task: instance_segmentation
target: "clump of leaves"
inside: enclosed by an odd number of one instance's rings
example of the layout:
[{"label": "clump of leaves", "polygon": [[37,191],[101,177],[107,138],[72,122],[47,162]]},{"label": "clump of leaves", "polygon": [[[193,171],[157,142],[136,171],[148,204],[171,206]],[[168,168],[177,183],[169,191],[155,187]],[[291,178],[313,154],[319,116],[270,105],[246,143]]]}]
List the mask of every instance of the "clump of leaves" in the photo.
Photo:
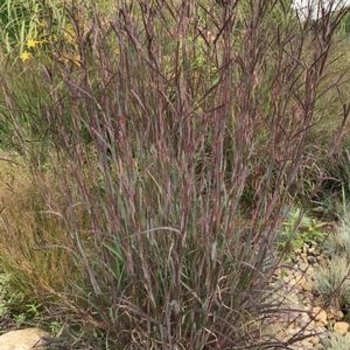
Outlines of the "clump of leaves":
[{"label": "clump of leaves", "polygon": [[41,319],[41,315],[40,311],[41,305],[34,303],[29,302],[21,291],[15,291],[13,287],[13,278],[10,274],[0,273],[0,324],[3,329],[5,325],[6,329],[9,325],[18,326],[28,325],[30,324],[37,323],[37,321]]},{"label": "clump of leaves", "polygon": [[315,274],[315,288],[325,300],[338,307],[350,304],[350,281],[349,277],[350,265],[349,261],[343,257],[337,257],[331,260],[327,266],[321,266],[319,270]]},{"label": "clump of leaves", "polygon": [[297,249],[301,248],[305,245],[314,245],[319,243],[323,241],[326,235],[323,228],[326,224],[308,216],[299,208],[296,208],[288,213],[288,219],[283,225],[283,229],[279,236],[278,244],[279,250],[285,250],[290,253]]}]

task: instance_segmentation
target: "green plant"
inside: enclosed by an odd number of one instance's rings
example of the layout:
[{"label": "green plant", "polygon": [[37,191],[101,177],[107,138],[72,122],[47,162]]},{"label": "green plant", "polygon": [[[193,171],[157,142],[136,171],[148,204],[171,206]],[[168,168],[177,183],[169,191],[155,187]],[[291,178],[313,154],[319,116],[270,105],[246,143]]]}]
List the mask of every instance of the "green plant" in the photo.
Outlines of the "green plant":
[{"label": "green plant", "polygon": [[306,245],[314,245],[322,242],[325,238],[327,234],[322,229],[326,224],[308,216],[301,209],[297,207],[289,212],[287,217],[287,221],[282,224],[283,228],[281,232],[278,236],[278,246],[279,250],[286,250],[291,253],[296,249],[300,249]]},{"label": "green plant", "polygon": [[34,324],[41,321],[42,311],[42,306],[34,302],[30,303],[25,297],[23,293],[19,290],[13,290],[13,276],[7,274],[1,273],[0,276],[0,317],[9,319],[17,326],[29,325]]},{"label": "green plant", "polygon": [[324,340],[323,342],[324,348],[326,350],[348,350],[350,345],[350,335],[348,334],[342,335],[335,333],[330,333],[329,338]]},{"label": "green plant", "polygon": [[64,324],[60,323],[62,322],[55,321],[51,321],[49,325],[50,333],[56,336],[56,337],[60,337],[62,334],[64,330]]},{"label": "green plant", "polygon": [[7,288],[9,281],[9,276],[3,273],[1,274],[0,275],[0,317],[5,317],[9,310],[7,301],[9,296],[8,295],[8,288]]},{"label": "green plant", "polygon": [[335,256],[337,257],[332,258],[327,266],[321,266],[315,273],[315,288],[322,297],[336,306],[341,307],[345,305],[350,305],[350,280],[349,276],[350,268],[350,263],[348,259],[343,257],[339,257]]},{"label": "green plant", "polygon": [[[1,26],[0,33],[0,42],[2,53],[9,54],[15,53],[17,57],[22,56],[22,60],[29,58],[31,48],[37,44],[42,43],[49,39],[54,33],[47,30],[49,29],[59,31],[61,27],[62,13],[64,7],[62,2],[58,0],[50,0],[45,2],[34,0],[35,1],[23,0],[6,0],[1,3],[0,8],[0,22]],[[50,20],[52,22],[50,27]]]},{"label": "green plant", "polygon": [[312,195],[313,199],[312,201],[315,209],[317,204],[317,211],[325,217],[330,217],[334,220],[338,220],[347,216],[347,204],[350,193],[350,169],[349,165],[350,155],[348,150],[349,144],[348,146],[349,139],[345,140],[343,149],[338,152],[329,159],[323,159],[324,164],[322,166],[323,170],[323,174],[320,174],[317,186]]},{"label": "green plant", "polygon": [[324,251],[329,257],[340,256],[349,259],[350,257],[350,224],[348,220],[344,220],[340,228],[334,233],[330,234],[324,243]]}]

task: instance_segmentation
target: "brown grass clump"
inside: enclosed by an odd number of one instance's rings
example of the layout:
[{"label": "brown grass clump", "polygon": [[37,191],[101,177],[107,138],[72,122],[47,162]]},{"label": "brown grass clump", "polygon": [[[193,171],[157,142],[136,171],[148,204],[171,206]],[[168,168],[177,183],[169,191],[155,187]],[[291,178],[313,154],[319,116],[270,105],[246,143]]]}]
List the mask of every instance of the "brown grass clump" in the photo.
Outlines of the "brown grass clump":
[{"label": "brown grass clump", "polygon": [[[193,1],[183,2],[140,0],[115,4],[110,22],[104,21],[97,3],[72,3],[65,10],[65,20],[73,32],[73,41],[52,37],[41,62],[28,62],[25,72],[16,79],[8,72],[0,86],[4,96],[0,102],[8,143],[20,153],[26,165],[23,169],[23,188],[11,187],[3,214],[4,224],[0,241],[4,270],[15,274],[17,286],[45,303],[49,316],[68,321],[71,333],[79,332],[79,346],[131,349],[213,349],[276,348],[297,341],[298,337],[283,342],[262,337],[260,325],[264,318],[280,314],[279,306],[268,302],[271,291],[270,279],[279,263],[273,251],[283,207],[299,195],[313,191],[298,182],[301,175],[315,172],[312,150],[317,149],[318,136],[315,125],[324,121],[317,102],[324,92],[323,80],[333,69],[328,53],[339,36],[337,28],[346,12],[326,13],[316,29],[309,18],[301,24],[288,6],[274,1]],[[341,147],[348,108],[346,102],[343,114],[327,137],[333,154]],[[327,148],[320,150],[328,157]]]}]

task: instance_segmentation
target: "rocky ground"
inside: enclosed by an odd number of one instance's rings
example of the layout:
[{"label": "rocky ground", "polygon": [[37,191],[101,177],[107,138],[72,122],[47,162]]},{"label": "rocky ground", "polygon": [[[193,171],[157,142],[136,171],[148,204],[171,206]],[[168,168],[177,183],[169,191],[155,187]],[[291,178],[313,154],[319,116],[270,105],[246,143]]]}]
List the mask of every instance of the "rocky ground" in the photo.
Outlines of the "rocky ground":
[{"label": "rocky ground", "polygon": [[297,250],[293,259],[282,268],[276,271],[276,278],[274,283],[280,287],[280,292],[274,295],[274,301],[279,302],[285,306],[286,312],[277,319],[271,319],[266,327],[272,331],[266,331],[274,338],[283,342],[302,331],[306,338],[292,345],[290,349],[299,350],[315,349],[330,350],[334,349],[327,344],[327,340],[333,335],[349,336],[349,340],[348,349],[350,349],[350,323],[347,315],[338,307],[329,303],[320,296],[315,287],[315,280],[314,276],[317,269],[328,264],[327,260],[323,255],[320,247],[311,247],[306,245],[301,249]]}]

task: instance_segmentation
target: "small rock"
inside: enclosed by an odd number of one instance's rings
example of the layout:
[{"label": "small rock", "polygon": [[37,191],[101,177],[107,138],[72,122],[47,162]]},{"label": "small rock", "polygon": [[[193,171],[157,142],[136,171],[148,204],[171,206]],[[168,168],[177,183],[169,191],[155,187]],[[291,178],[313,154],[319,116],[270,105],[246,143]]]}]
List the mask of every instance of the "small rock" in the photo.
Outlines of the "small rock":
[{"label": "small rock", "polygon": [[334,319],[336,321],[341,321],[344,317],[344,313],[340,310],[337,309],[333,307],[330,307],[328,314],[328,318],[330,319]]},{"label": "small rock", "polygon": [[294,251],[294,252],[296,255],[300,255],[302,252],[302,248],[296,248]]},{"label": "small rock", "polygon": [[303,253],[306,254],[307,254],[307,252],[309,248],[308,244],[304,244],[302,248]]},{"label": "small rock", "polygon": [[314,346],[319,344],[320,342],[320,338],[316,336],[311,336],[313,337],[308,338],[308,340],[313,346],[314,344]]},{"label": "small rock", "polygon": [[307,260],[309,264],[313,265],[317,263],[317,258],[314,256],[308,256]]},{"label": "small rock", "polygon": [[295,279],[294,285],[301,287],[307,282],[307,280],[305,276],[301,275],[302,276],[297,276]]},{"label": "small rock", "polygon": [[309,264],[309,266],[307,272],[308,276],[311,278],[315,275],[315,268],[316,264],[312,265]]},{"label": "small rock", "polygon": [[34,349],[39,350],[45,350],[44,344],[43,337],[48,336],[48,334],[42,330],[38,328],[26,328],[28,329],[17,330],[8,332],[0,336],[0,350],[30,350]]},{"label": "small rock", "polygon": [[294,336],[300,332],[301,330],[301,328],[296,326],[296,325],[291,324],[293,325],[291,325],[289,326],[286,331],[290,336]]},{"label": "small rock", "polygon": [[[308,270],[309,266],[310,265],[306,262],[303,261],[299,262],[299,264],[298,264],[301,271],[306,272]],[[307,261],[306,258],[305,256],[305,261]]]},{"label": "small rock", "polygon": [[306,327],[311,323],[309,315],[305,312],[301,312],[298,316],[296,320],[297,325],[301,327]]},{"label": "small rock", "polygon": [[300,284],[303,291],[310,292],[313,290],[313,285],[309,280],[305,278],[303,281],[304,282]]},{"label": "small rock", "polygon": [[324,327],[328,325],[328,321],[324,319],[322,319],[315,322],[315,323],[317,327]]},{"label": "small rock", "polygon": [[283,278],[282,278],[284,282],[288,284],[289,283],[294,280],[294,276],[292,274],[288,274],[288,275],[283,276]]},{"label": "small rock", "polygon": [[335,333],[342,335],[346,335],[344,334],[348,333],[350,326],[347,322],[343,322],[339,321],[341,322],[336,322],[334,325],[334,329]]},{"label": "small rock", "polygon": [[310,246],[308,249],[308,251],[309,255],[313,255],[316,254],[316,247],[314,246]]},{"label": "small rock", "polygon": [[306,263],[307,263],[307,259],[308,255],[307,252],[305,252],[301,254],[300,257],[300,261]]},{"label": "small rock", "polygon": [[317,326],[324,326],[328,324],[328,317],[327,312],[323,309],[319,307],[315,307],[312,312],[312,316],[313,316],[316,322]]},{"label": "small rock", "polygon": [[309,337],[308,339],[305,339],[299,342],[298,341],[298,345],[300,346],[300,349],[312,349],[314,348],[312,343],[309,341]]}]

